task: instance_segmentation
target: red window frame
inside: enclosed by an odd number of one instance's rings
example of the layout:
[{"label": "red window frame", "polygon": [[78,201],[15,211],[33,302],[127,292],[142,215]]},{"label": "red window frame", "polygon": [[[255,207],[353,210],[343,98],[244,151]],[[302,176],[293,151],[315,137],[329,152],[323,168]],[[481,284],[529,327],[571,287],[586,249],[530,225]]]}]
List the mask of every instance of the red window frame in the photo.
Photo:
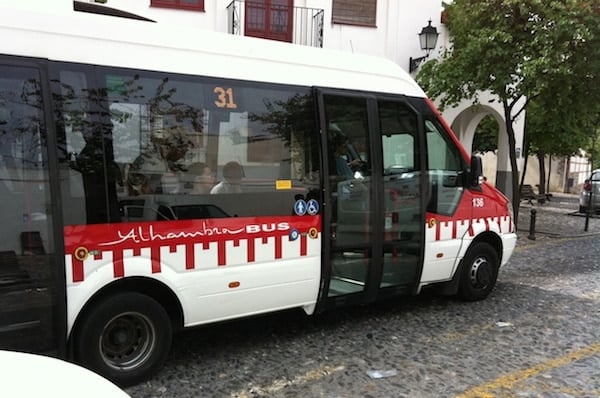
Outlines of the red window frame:
[{"label": "red window frame", "polygon": [[[293,42],[293,24],[294,0],[245,0],[245,20],[244,27],[246,36],[289,42]],[[276,20],[281,23],[278,26]]]},{"label": "red window frame", "polygon": [[195,11],[200,11],[205,12],[204,4],[204,0],[196,0],[196,4],[192,3],[186,2],[182,0],[150,0],[150,6],[155,7],[186,10]]}]

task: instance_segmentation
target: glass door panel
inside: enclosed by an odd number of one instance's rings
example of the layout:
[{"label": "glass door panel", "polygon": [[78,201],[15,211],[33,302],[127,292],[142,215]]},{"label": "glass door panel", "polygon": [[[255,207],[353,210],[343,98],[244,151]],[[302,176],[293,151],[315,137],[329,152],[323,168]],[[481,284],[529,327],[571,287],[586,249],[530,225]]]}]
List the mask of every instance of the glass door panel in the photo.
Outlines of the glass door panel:
[{"label": "glass door panel", "polygon": [[34,352],[56,353],[61,337],[58,332],[60,302],[59,296],[64,292],[59,288],[61,281],[59,268],[54,260],[54,241],[52,222],[49,174],[47,156],[47,138],[45,132],[41,81],[38,69],[21,65],[2,65],[0,59],[0,201],[2,208],[0,215],[0,349],[20,350]]},{"label": "glass door panel", "polygon": [[335,296],[361,292],[366,289],[369,278],[373,252],[371,247],[373,231],[372,224],[372,186],[370,173],[369,140],[367,99],[358,97],[344,97],[325,94],[323,98],[327,133],[327,147],[329,176],[330,230],[330,247],[331,277],[328,296]]},{"label": "glass door panel", "polygon": [[424,223],[421,207],[421,180],[418,132],[418,119],[416,114],[402,102],[378,101],[379,123],[381,132],[383,195],[383,215],[384,219],[383,244],[383,272],[380,284],[381,288],[404,285],[409,289],[415,285],[420,273],[422,245],[422,231]]}]

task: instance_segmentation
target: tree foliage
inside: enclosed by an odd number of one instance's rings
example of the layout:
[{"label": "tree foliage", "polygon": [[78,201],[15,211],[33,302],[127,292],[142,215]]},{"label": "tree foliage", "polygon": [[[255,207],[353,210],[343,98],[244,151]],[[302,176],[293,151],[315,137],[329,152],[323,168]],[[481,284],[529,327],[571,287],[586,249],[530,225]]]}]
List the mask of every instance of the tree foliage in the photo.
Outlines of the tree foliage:
[{"label": "tree foliage", "polygon": [[512,203],[519,203],[518,188],[518,170],[516,160],[516,145],[513,125],[517,118],[524,116],[525,109],[535,101],[539,107],[533,112],[541,123],[535,134],[545,138],[549,131],[554,138],[575,132],[585,133],[598,113],[600,101],[600,85],[598,81],[600,74],[600,0],[455,0],[447,8],[447,26],[450,32],[451,47],[445,50],[440,59],[427,62],[416,78],[430,96],[438,100],[441,109],[468,98],[477,104],[481,92],[490,93],[503,107],[509,143],[512,173]]}]

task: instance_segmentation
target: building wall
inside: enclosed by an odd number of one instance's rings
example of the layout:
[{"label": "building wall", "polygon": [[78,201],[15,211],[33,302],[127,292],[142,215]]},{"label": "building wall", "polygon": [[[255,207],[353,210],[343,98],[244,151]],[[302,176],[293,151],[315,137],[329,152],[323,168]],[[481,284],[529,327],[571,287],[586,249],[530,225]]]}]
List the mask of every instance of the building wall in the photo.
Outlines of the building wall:
[{"label": "building wall", "polygon": [[[429,21],[441,31],[441,0],[419,0],[415,1],[377,0],[376,28],[332,23],[332,0],[295,0],[293,6],[323,9],[325,14],[323,32],[323,48],[334,49],[385,57],[394,61],[408,71],[409,57],[419,57],[425,55],[419,46],[418,34]],[[224,32],[228,31],[227,7],[232,0],[205,0],[205,12],[178,10],[150,7],[150,0],[108,0],[104,5],[141,15],[161,23],[180,24],[195,26],[201,29]],[[70,4],[71,0],[53,0],[52,4],[57,3]],[[28,2],[36,0],[20,0]]]},{"label": "building wall", "polygon": [[[392,60],[406,70],[409,70],[409,59],[426,55],[419,47],[418,33],[430,21],[440,34],[437,47],[429,56],[433,58],[450,45],[447,31],[441,22],[442,0],[377,0],[376,27],[366,27],[332,23],[332,0],[294,0],[294,6],[324,9],[323,44],[324,48],[381,56]],[[212,31],[228,32],[228,7],[232,0],[205,0],[205,11],[201,12],[151,7],[150,0],[107,0],[105,5],[144,16],[163,24],[187,25]],[[455,131],[467,149],[471,149],[473,122],[482,111],[479,107],[473,107],[469,101],[464,101],[456,107],[444,110],[444,116]],[[500,189],[507,193],[506,183],[511,173],[506,147],[498,152],[498,157],[484,157],[485,168],[496,172],[488,172],[488,179],[492,181],[500,174]],[[46,0],[0,0],[0,4],[4,4],[16,7],[30,7],[57,12],[72,12],[72,0],[54,0],[50,2]],[[573,187],[582,183],[580,175],[584,175],[581,158],[569,163],[574,167],[567,173],[573,177],[563,178],[565,184],[569,178],[574,178]],[[518,152],[521,152],[524,116],[515,126],[515,130]],[[537,161],[529,161],[528,166],[527,178],[535,178],[532,169],[537,166]],[[521,170],[525,159],[519,156],[518,163]],[[503,119],[502,113],[495,109],[493,113]],[[189,40],[202,40],[201,36]]]}]

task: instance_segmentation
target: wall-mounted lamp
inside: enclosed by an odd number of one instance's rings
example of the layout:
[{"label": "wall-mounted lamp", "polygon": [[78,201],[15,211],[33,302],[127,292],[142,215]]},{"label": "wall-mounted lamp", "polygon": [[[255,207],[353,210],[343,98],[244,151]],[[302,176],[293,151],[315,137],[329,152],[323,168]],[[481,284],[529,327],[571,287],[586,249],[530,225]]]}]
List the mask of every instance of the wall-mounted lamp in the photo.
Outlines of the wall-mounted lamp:
[{"label": "wall-mounted lamp", "polygon": [[409,59],[409,74],[416,70],[419,66],[428,56],[431,50],[432,50],[436,47],[437,41],[439,34],[436,28],[431,25],[431,21],[430,19],[427,26],[422,28],[422,32],[418,34],[420,43],[420,46],[422,50],[426,51],[426,55],[421,57]]}]

